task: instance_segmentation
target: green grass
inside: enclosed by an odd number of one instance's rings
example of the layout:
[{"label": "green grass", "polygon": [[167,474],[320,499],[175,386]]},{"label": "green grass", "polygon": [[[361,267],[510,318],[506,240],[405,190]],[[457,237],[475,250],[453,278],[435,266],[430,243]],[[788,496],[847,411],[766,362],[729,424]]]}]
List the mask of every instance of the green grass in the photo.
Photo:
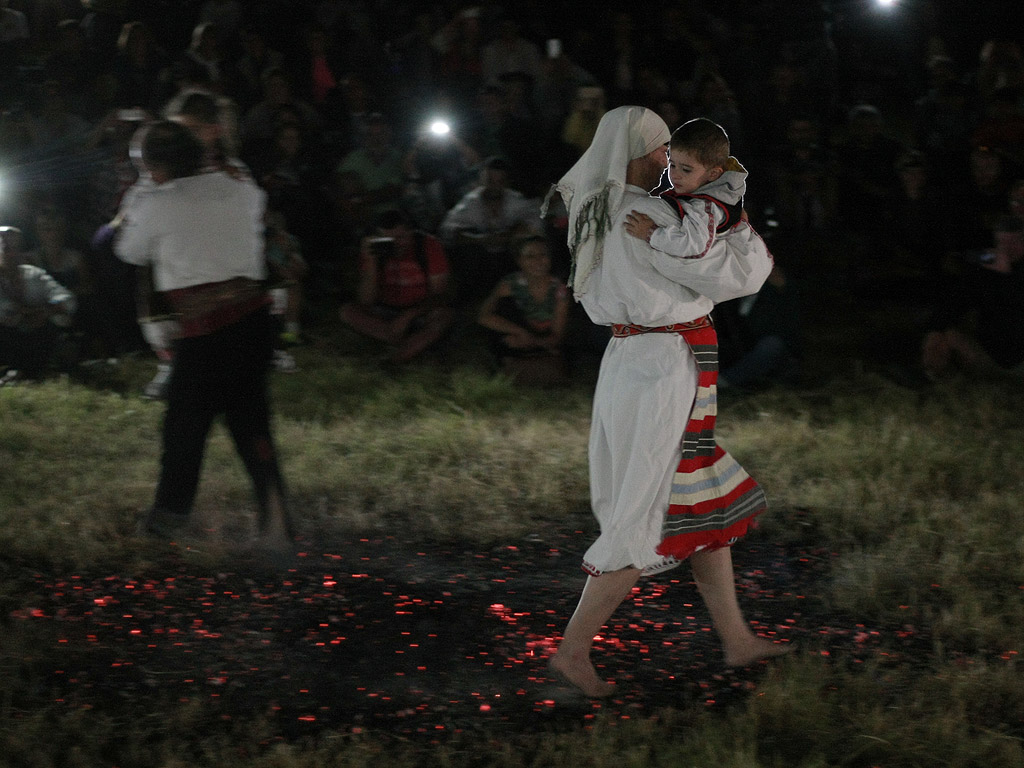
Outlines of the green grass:
[{"label": "green grass", "polygon": [[[831,568],[818,598],[833,610],[859,621],[926,630],[932,646],[918,658],[844,666],[811,652],[796,654],[771,670],[750,696],[722,710],[672,709],[627,721],[601,718],[576,730],[535,731],[483,743],[466,734],[431,749],[372,732],[287,740],[262,718],[213,729],[201,704],[181,706],[155,695],[144,713],[46,707],[47,639],[10,613],[31,608],[35,598],[19,573],[143,572],[153,568],[149,553],[134,548],[128,535],[152,496],[162,406],[135,396],[153,367],[148,361],[129,361],[88,381],[52,381],[0,389],[0,747],[0,765],[307,766],[484,766],[715,766],[722,768],[921,766],[1012,768],[1024,766],[1024,648],[1024,441],[1021,428],[1024,392],[1010,382],[951,380],[923,392],[907,391],[869,373],[856,373],[807,389],[722,398],[720,440],[763,483],[773,507],[763,535],[780,542],[830,552]],[[389,373],[362,355],[321,345],[299,350],[300,373],[274,377],[276,432],[300,530],[308,540],[329,542],[379,534],[487,547],[542,532],[589,524],[586,446],[592,381],[556,393],[521,391],[472,360]],[[224,431],[217,428],[208,450],[197,514],[226,541],[246,532],[252,518],[249,485]]]}]

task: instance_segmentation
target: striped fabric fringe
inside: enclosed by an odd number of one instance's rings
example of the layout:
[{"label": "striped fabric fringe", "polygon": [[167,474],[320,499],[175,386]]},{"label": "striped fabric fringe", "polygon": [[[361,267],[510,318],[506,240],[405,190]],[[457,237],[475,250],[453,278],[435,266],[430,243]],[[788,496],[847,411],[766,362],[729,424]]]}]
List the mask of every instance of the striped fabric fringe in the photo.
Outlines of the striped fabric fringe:
[{"label": "striped fabric fringe", "polygon": [[681,332],[696,359],[699,375],[695,401],[682,441],[682,456],[673,480],[669,506],[662,528],[663,539],[657,551],[666,558],[664,563],[645,569],[645,573],[667,569],[690,556],[695,551],[718,548],[731,545],[755,524],[755,519],[767,506],[763,491],[731,455],[717,444],[714,437],[717,406],[718,349],[715,328],[709,326]]}]

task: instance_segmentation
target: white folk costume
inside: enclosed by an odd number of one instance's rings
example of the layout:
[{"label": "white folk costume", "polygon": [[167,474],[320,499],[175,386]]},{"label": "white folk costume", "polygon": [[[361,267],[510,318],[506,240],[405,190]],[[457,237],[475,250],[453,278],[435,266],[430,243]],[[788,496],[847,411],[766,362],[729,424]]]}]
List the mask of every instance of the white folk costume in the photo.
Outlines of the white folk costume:
[{"label": "white folk costume", "polygon": [[647,574],[674,566],[697,550],[730,545],[766,506],[760,488],[714,440],[718,343],[708,315],[715,303],[756,292],[771,271],[771,260],[765,248],[727,248],[723,241],[689,258],[668,255],[627,234],[622,224],[632,209],[649,215],[659,227],[679,226],[680,218],[666,202],[624,182],[628,161],[644,156],[669,141],[669,130],[658,116],[642,107],[620,107],[605,114],[590,148],[557,186],[570,213],[569,245],[574,257],[573,290],[594,323],[613,326],[613,335],[603,358],[594,398],[589,450],[592,506],[602,532],[584,556],[584,568],[593,575],[634,566]]},{"label": "white folk costume", "polygon": [[266,277],[263,230],[266,193],[253,182],[218,171],[184,177],[141,190],[128,197],[121,210],[122,225],[114,249],[122,260],[139,266],[153,265],[155,288],[166,296],[180,327],[167,397],[160,478],[145,529],[156,534],[183,526],[196,496],[206,439],[214,419],[222,415],[253,483],[259,507],[260,531],[269,521],[271,497],[284,498],[283,482],[271,434],[267,374],[272,349],[273,323],[268,311],[269,297],[261,281]]}]

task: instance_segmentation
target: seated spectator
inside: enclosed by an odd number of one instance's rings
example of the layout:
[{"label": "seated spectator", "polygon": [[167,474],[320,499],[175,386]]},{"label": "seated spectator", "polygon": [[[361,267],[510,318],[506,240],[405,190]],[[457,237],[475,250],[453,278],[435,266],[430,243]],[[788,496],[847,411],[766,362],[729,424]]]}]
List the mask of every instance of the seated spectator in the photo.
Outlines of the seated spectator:
[{"label": "seated spectator", "polygon": [[1008,211],[1007,203],[1011,180],[1006,163],[1001,154],[986,146],[978,146],[971,150],[969,161],[969,176],[965,194],[959,195],[957,199],[957,224],[953,229],[953,245],[955,250],[966,252],[987,248],[991,243],[991,234],[996,224]]},{"label": "seated spectator", "polygon": [[749,115],[746,125],[751,129],[750,148],[775,146],[784,143],[792,120],[798,117],[804,117],[819,125],[826,125],[830,116],[815,99],[811,84],[812,78],[805,65],[797,62],[783,59],[775,62],[767,73],[765,86],[748,92],[752,103],[742,105],[745,115]]},{"label": "seated spectator", "polygon": [[62,84],[55,80],[48,80],[40,85],[36,94],[38,98],[29,116],[28,125],[34,152],[39,156],[58,154],[70,154],[80,150],[86,146],[92,128],[86,120],[67,106],[67,94]]},{"label": "seated spectator", "polygon": [[0,0],[0,84],[6,81],[14,75],[16,68],[24,59],[30,43],[30,29],[26,15],[20,11],[8,7],[8,0]]},{"label": "seated spectator", "polygon": [[70,326],[76,306],[74,296],[42,269],[24,262],[22,233],[18,228],[0,226],[0,363],[14,370],[31,375],[43,372],[49,366],[66,330]]},{"label": "seated spectator", "polygon": [[518,382],[543,386],[567,383],[567,372],[563,348],[570,305],[568,290],[565,284],[551,273],[551,260],[545,238],[541,236],[531,236],[518,241],[516,261],[519,270],[501,279],[483,303],[478,314],[478,323],[490,331],[492,350],[498,359],[501,370]]},{"label": "seated spectator", "polygon": [[235,63],[237,80],[235,84],[233,96],[243,110],[247,110],[260,100],[262,92],[262,79],[264,74],[273,69],[278,69],[284,65],[284,58],[280,52],[268,47],[265,36],[256,26],[251,25],[242,29],[240,35],[241,55]]},{"label": "seated spectator", "polygon": [[468,100],[483,84],[482,68],[483,48],[485,43],[479,7],[470,7],[461,10],[455,15],[434,34],[431,41],[439,59],[439,83],[442,88],[451,92],[463,99]]},{"label": "seated spectator", "polygon": [[273,68],[265,71],[262,76],[263,99],[248,110],[242,118],[239,127],[240,149],[243,159],[252,164],[272,146],[276,131],[284,121],[297,123],[305,138],[318,138],[322,131],[322,119],[312,106],[294,97],[290,78],[282,68]]},{"label": "seated spectator", "polygon": [[146,347],[138,323],[135,268],[124,263],[113,254],[112,239],[118,223],[116,216],[120,202],[128,190],[140,180],[140,169],[132,159],[132,138],[142,123],[141,119],[121,119],[130,116],[114,109],[100,124],[94,132],[93,140],[96,162],[92,163],[92,171],[87,181],[80,211],[82,239],[88,239],[89,245],[85,253],[90,281],[96,297],[96,302],[102,309],[105,327],[111,329],[105,356],[115,356]]},{"label": "seated spectator", "polygon": [[420,130],[408,149],[403,159],[403,167],[406,179],[411,182],[412,206],[417,212],[417,223],[426,229],[433,231],[447,212],[457,203],[474,177],[474,170],[481,159],[477,150],[458,131],[458,126],[450,126],[448,131],[434,132],[427,125]]},{"label": "seated spectator", "polygon": [[305,31],[305,50],[302,63],[296,79],[296,87],[298,92],[323,114],[329,105],[328,100],[334,97],[341,80],[342,65],[329,37],[324,29],[314,26]]},{"label": "seated spectator", "polygon": [[440,225],[439,233],[454,258],[456,278],[465,294],[462,298],[473,298],[512,269],[515,260],[510,246],[516,238],[528,234],[538,234],[541,226],[538,202],[524,197],[519,191],[508,188],[508,164],[502,157],[492,157],[484,162],[479,185],[467,193],[445,216]]},{"label": "seated spectator", "polygon": [[283,213],[290,231],[300,239],[304,251],[312,258],[319,259],[330,247],[329,239],[330,223],[324,213],[328,207],[327,180],[325,175],[328,171],[321,159],[308,145],[299,127],[292,124],[282,124],[276,131],[271,151],[253,165],[255,179],[268,192],[268,206]]},{"label": "seated spectator", "polygon": [[535,84],[533,100],[546,144],[550,144],[560,138],[563,128],[573,109],[580,90],[585,87],[595,88],[599,86],[594,77],[564,53],[561,40],[552,39],[548,41],[548,54],[543,62],[540,76]]},{"label": "seated spectator", "polygon": [[454,313],[449,304],[449,267],[441,242],[431,235],[415,230],[404,212],[393,209],[382,214],[376,236],[363,239],[360,251],[360,275],[356,301],[343,305],[340,310],[340,318],[356,332],[389,344],[394,348],[388,359],[396,363],[408,362],[441,340],[453,322]]},{"label": "seated spectator", "polygon": [[274,302],[274,314],[282,317],[284,328],[280,336],[281,342],[287,346],[300,344],[303,281],[308,271],[308,267],[301,253],[301,245],[297,237],[288,232],[285,218],[279,211],[268,210],[266,216],[266,253],[269,285]]},{"label": "seated spectator", "polygon": [[974,79],[974,86],[982,101],[987,103],[1001,88],[1024,88],[1024,50],[1016,40],[1005,38],[990,38],[983,43],[979,52],[979,62]]},{"label": "seated spectator", "polygon": [[723,77],[716,72],[710,71],[701,75],[694,84],[694,98],[691,107],[692,117],[702,116],[715,122],[722,126],[728,134],[732,151],[736,155],[742,157],[747,155],[747,145],[741,112],[733,90]]},{"label": "seated spectator", "polygon": [[1010,216],[1020,220],[1024,222],[1024,179],[1017,179],[1011,186],[1009,194],[1008,208]]},{"label": "seated spectator", "polygon": [[35,219],[35,235],[37,247],[25,253],[23,262],[41,268],[65,288],[74,293],[86,288],[88,280],[84,255],[79,251],[68,246],[66,242],[66,219],[57,209],[47,206],[36,212]]},{"label": "seated spectator", "polygon": [[968,173],[969,136],[971,127],[977,120],[975,101],[967,84],[959,74],[952,59],[942,54],[930,57],[926,64],[929,76],[929,88],[914,104],[913,134],[917,145],[925,155],[937,186],[941,189],[954,189]]},{"label": "seated spectator", "polygon": [[521,72],[536,80],[541,73],[541,64],[542,60],[538,46],[531,41],[521,36],[519,23],[514,18],[504,18],[499,24],[497,37],[483,47],[481,53],[481,75],[483,84],[495,84],[502,75],[514,72]]},{"label": "seated spectator", "polygon": [[143,21],[132,21],[123,26],[117,44],[117,53],[112,64],[112,71],[117,84],[117,104],[126,108],[142,108],[153,113],[157,111],[161,96],[169,86],[170,73],[167,68],[166,57],[154,40],[152,30]]},{"label": "seated spectator", "polygon": [[554,169],[550,165],[553,157],[558,157],[549,150],[553,144],[553,137],[546,133],[535,104],[534,80],[523,72],[505,73],[499,77],[500,94],[503,102],[502,112],[504,116],[500,155],[508,161],[509,184],[520,190],[527,190],[530,195],[536,195],[541,188],[545,193],[550,186],[550,179],[557,176],[564,166],[558,163]]},{"label": "seated spectator", "polygon": [[210,89],[219,92],[226,92],[229,81],[229,64],[225,58],[220,39],[220,31],[213,22],[202,22],[193,29],[190,45],[183,54],[180,62],[185,70],[200,69],[205,71],[204,82],[208,83]]},{"label": "seated spectator", "polygon": [[776,261],[770,274],[758,293],[719,304],[714,311],[715,323],[719,330],[720,362],[719,388],[751,389],[777,383],[792,382],[799,372],[802,353],[802,343],[798,289]]},{"label": "seated spectator", "polygon": [[234,40],[239,34],[244,12],[242,4],[239,0],[207,0],[202,5],[199,15],[199,20],[216,24],[224,40]]},{"label": "seated spectator", "polygon": [[810,116],[794,116],[787,126],[784,141],[771,149],[768,163],[769,181],[768,203],[782,228],[791,233],[807,234],[823,232],[833,222],[836,211],[836,193],[834,179],[834,164],[830,151],[821,143],[820,126]]},{"label": "seated spectator", "polygon": [[358,213],[367,220],[375,220],[383,211],[393,207],[402,194],[404,182],[401,150],[394,144],[392,126],[382,114],[376,113],[367,120],[366,135],[362,146],[351,151],[342,160],[338,167],[339,181],[345,180],[344,192]]},{"label": "seated spectator", "polygon": [[929,289],[931,282],[938,278],[944,267],[949,250],[952,217],[946,199],[933,185],[931,167],[926,162],[924,153],[914,150],[904,154],[897,163],[900,185],[892,212],[894,217],[892,243],[895,266],[905,266],[917,277],[916,284],[909,292],[911,297],[920,297],[921,291]]},{"label": "seated spectator", "polygon": [[925,373],[934,379],[958,368],[969,374],[1024,376],[1024,228],[1020,219],[1007,218],[996,225],[992,234],[991,247],[982,251],[968,252],[964,271],[949,282],[948,292],[937,301],[922,344],[921,361]]},{"label": "seated spectator", "polygon": [[1024,85],[1015,88],[1007,87],[997,89],[988,101],[986,108],[971,136],[971,146],[986,146],[1000,154],[1014,171],[1024,171]]},{"label": "seated spectator", "polygon": [[62,19],[54,29],[54,41],[42,62],[43,78],[63,83],[71,98],[71,104],[76,112],[83,113],[89,106],[89,92],[98,67],[96,61],[87,54],[84,35],[76,19]]},{"label": "seated spectator", "polygon": [[[588,86],[578,88],[571,111],[565,122],[562,132],[562,141],[573,149],[576,158],[582,155],[590,145],[596,131],[597,125],[606,110],[606,102],[604,89],[598,86]],[[669,123],[669,125],[679,125],[677,123]]]},{"label": "seated spectator", "polygon": [[95,280],[84,252],[69,246],[67,240],[67,220],[64,212],[52,206],[45,206],[36,213],[34,231],[37,246],[25,254],[25,262],[42,269],[73,295],[76,307],[72,327],[79,343],[79,351],[92,358],[107,357],[117,353],[121,339],[121,330],[118,326],[118,314],[107,301],[107,296],[97,291]]},{"label": "seated spectator", "polygon": [[868,236],[882,234],[885,223],[884,213],[891,205],[898,187],[896,163],[903,150],[899,141],[886,134],[886,124],[879,110],[872,105],[862,104],[850,109],[846,134],[839,143],[837,150],[838,194],[838,211],[847,232]]}]

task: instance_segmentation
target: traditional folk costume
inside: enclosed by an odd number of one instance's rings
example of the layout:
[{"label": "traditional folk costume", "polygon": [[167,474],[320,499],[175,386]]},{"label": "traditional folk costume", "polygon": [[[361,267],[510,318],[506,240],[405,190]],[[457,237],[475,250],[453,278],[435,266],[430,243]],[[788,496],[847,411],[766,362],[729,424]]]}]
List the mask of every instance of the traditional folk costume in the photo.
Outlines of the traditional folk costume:
[{"label": "traditional folk costume", "polygon": [[[669,255],[626,233],[622,223],[632,209],[649,215],[660,228],[680,225],[678,213],[645,190],[625,183],[627,164],[669,142],[668,128],[654,113],[639,107],[622,107],[610,112],[598,130],[615,135],[597,136],[588,151],[557,185],[569,211],[569,245],[574,257],[573,291],[594,323],[612,326],[613,336],[605,352],[595,392],[589,450],[592,506],[602,532],[584,555],[584,570],[593,575],[634,566],[647,575],[676,565],[697,550],[727,546],[744,533],[765,506],[763,492],[731,456],[715,443],[717,339],[708,314],[716,303],[756,292],[771,271],[771,258],[749,226],[736,228],[737,241],[728,248],[723,241],[695,243],[689,258]],[[715,240],[717,206],[711,205],[703,221],[686,222]]]},{"label": "traditional folk costume", "polygon": [[130,195],[122,209],[123,222],[114,248],[121,259],[137,266],[152,264],[155,289],[166,297],[181,330],[175,345],[175,362],[170,381],[163,430],[161,472],[150,520],[186,519],[196,495],[206,439],[214,418],[223,413],[235,445],[253,481],[260,510],[260,528],[267,522],[269,494],[283,495],[283,482],[271,436],[267,373],[272,350],[273,326],[268,309],[270,299],[262,283],[266,276],[263,233],[266,195],[254,182],[221,172],[208,172],[171,181]]}]

